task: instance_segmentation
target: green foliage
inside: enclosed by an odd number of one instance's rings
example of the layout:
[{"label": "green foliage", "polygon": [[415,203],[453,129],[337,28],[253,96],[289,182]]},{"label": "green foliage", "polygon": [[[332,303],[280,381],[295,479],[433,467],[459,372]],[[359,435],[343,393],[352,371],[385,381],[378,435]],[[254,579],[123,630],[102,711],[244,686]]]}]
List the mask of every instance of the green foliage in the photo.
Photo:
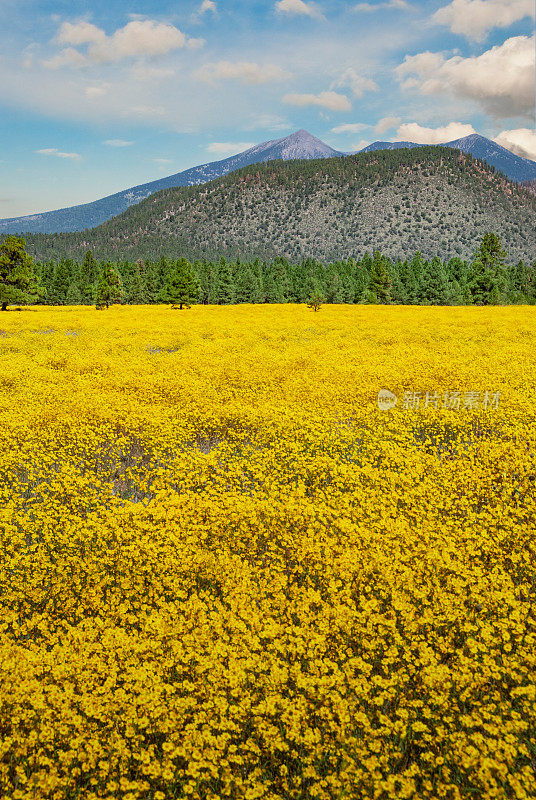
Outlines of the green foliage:
[{"label": "green foliage", "polygon": [[[191,263],[185,258],[150,261],[103,263],[98,285],[111,267],[125,288],[125,298],[128,303],[169,303],[178,307],[197,302],[206,304],[261,303],[308,303],[314,295],[321,295],[323,303],[350,303],[442,305],[455,305],[505,303],[536,304],[536,268],[521,261],[509,266],[500,246],[490,246],[489,236],[478,245],[471,264],[456,256],[445,261],[438,256],[426,261],[419,251],[412,258],[394,261],[377,250],[372,255],[365,253],[362,258],[340,259],[326,263],[310,258],[294,262],[281,257],[266,261],[229,261],[223,257],[215,261],[204,259]],[[40,280],[48,292],[47,301],[73,304],[86,301],[86,275],[83,264],[63,259],[56,264],[48,261],[35,265]],[[107,301],[117,302],[122,297],[114,290]],[[89,288],[95,298],[96,284]],[[58,294],[68,278],[69,282]]]},{"label": "green foliage", "polygon": [[107,309],[112,304],[121,302],[122,296],[122,288],[121,279],[118,271],[111,262],[106,262],[102,267],[95,286],[95,302],[97,310]]},{"label": "green foliage", "polygon": [[199,293],[199,282],[189,262],[185,259],[181,259],[168,273],[164,291],[162,297],[165,302],[171,304],[173,308],[183,309],[183,307],[189,308],[193,302],[197,300]]},{"label": "green foliage", "polygon": [[0,307],[2,311],[6,311],[9,304],[28,304],[36,301],[43,292],[38,285],[35,273],[33,260],[26,251],[26,246],[23,238],[14,236],[7,236],[0,244]]},{"label": "green foliage", "polygon": [[391,286],[392,282],[387,272],[385,259],[379,251],[375,251],[369,274],[369,280],[367,290],[370,294],[376,298],[378,303],[386,304],[391,302]]},{"label": "green foliage", "polygon": [[321,292],[317,289],[312,292],[307,303],[308,308],[316,312],[320,310],[322,305],[325,301],[325,299]]}]

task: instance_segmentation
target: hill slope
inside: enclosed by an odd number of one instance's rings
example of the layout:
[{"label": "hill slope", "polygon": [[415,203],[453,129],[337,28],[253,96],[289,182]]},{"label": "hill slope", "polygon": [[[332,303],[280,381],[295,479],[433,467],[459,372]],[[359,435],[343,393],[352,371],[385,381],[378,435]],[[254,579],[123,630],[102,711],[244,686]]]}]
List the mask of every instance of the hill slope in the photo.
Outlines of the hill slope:
[{"label": "hill slope", "polygon": [[[536,179],[536,162],[519,156],[493,141],[477,134],[470,135],[438,146],[455,148],[471,155],[476,159],[480,159],[499,170],[511,180],[521,182]],[[388,150],[404,148],[413,148],[422,146],[411,142],[382,142],[378,141],[364,148],[361,152],[371,152],[379,150]]]},{"label": "hill slope", "polygon": [[0,233],[21,233],[25,232],[48,233],[78,231],[96,227],[156,192],[172,187],[199,185],[208,182],[245,166],[270,160],[315,159],[343,155],[304,130],[301,130],[287,137],[259,144],[237,155],[219,161],[201,165],[173,175],[131,188],[91,203],[30,216],[0,220]]},{"label": "hill slope", "polygon": [[470,156],[448,148],[424,147],[376,152],[347,157],[305,162],[273,162],[246,168],[201,187],[164,190],[94,230],[75,234],[39,235],[27,237],[29,249],[40,257],[72,256],[80,259],[88,248],[101,258],[157,258],[161,256],[267,258],[280,254],[292,259],[314,257],[325,261],[355,255],[378,248],[391,257],[410,255],[419,250],[427,257],[469,256],[485,232],[492,231],[500,235],[511,259],[535,260],[536,252],[536,197]]}]

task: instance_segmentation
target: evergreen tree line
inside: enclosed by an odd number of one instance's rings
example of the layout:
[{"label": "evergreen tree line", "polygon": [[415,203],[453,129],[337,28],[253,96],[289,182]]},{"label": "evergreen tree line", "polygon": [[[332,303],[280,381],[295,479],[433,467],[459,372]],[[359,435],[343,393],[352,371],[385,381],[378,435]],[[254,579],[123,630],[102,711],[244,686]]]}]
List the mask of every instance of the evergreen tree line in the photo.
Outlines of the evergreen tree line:
[{"label": "evergreen tree line", "polygon": [[198,260],[191,263],[184,259],[174,260],[164,257],[156,261],[141,261],[98,262],[89,251],[81,263],[65,258],[35,264],[35,273],[44,291],[40,302],[52,305],[68,305],[121,302],[128,304],[176,303],[181,304],[304,303],[314,297],[328,303],[359,303],[445,305],[536,304],[536,264],[529,265],[521,261],[514,265],[507,264],[507,257],[497,236],[487,233],[470,261],[455,257],[444,263],[439,256],[427,261],[418,253],[411,259],[394,261],[377,251],[364,257],[325,264],[310,258],[294,264],[282,257],[269,261],[230,261],[222,258],[217,261]]}]

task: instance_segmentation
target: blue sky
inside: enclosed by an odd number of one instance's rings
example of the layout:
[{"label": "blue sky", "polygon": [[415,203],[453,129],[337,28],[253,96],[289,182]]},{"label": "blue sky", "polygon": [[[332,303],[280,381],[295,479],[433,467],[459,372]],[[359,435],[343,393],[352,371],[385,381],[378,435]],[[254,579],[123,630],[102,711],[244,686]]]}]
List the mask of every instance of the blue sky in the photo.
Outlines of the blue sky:
[{"label": "blue sky", "polygon": [[172,2],[49,0],[0,0],[0,138],[0,218],[22,215],[86,202],[194,165],[223,158],[254,144],[305,128],[338,149],[350,152],[378,139],[442,143],[477,130],[518,153],[535,159],[533,0],[317,0],[176,0]]}]

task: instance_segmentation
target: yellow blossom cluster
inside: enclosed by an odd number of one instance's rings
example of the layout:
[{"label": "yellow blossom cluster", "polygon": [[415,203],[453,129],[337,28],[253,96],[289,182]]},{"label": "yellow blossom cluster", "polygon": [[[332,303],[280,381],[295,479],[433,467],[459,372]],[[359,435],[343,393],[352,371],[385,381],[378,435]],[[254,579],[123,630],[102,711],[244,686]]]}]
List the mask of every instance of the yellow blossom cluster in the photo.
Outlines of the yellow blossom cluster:
[{"label": "yellow blossom cluster", "polygon": [[[183,313],[161,307],[30,308],[1,315],[0,582],[0,798],[10,800],[167,800],[173,798],[298,800],[499,799],[536,797],[536,396],[534,308],[449,308],[326,306],[318,313],[292,306],[195,307]],[[388,388],[399,400],[390,410],[379,410],[377,394]]]}]

